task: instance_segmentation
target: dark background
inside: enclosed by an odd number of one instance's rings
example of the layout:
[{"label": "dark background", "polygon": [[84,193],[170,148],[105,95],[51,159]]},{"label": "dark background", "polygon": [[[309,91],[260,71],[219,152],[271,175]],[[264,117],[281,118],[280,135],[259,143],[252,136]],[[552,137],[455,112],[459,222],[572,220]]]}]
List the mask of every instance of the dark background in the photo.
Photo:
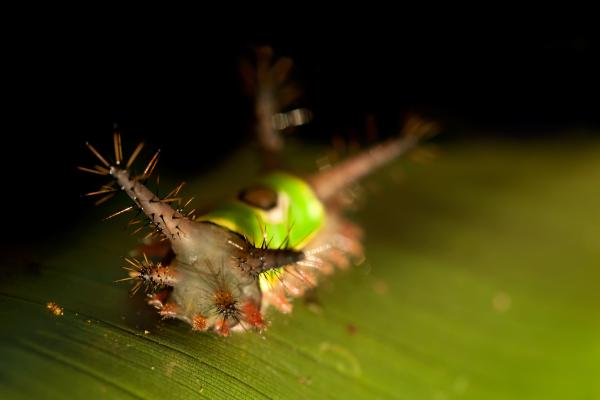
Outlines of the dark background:
[{"label": "dark background", "polygon": [[600,93],[599,41],[594,33],[582,31],[536,30],[526,33],[503,29],[478,29],[459,34],[450,29],[435,32],[390,30],[381,33],[355,26],[313,31],[308,23],[304,32],[289,34],[282,31],[263,33],[212,30],[176,34],[137,32],[119,35],[119,27],[112,26],[88,36],[76,30],[56,34],[51,28],[24,39],[19,31],[13,32],[4,51],[5,62],[2,153],[4,226],[5,244],[46,240],[75,224],[91,205],[79,195],[92,189],[89,179],[76,171],[75,166],[91,162],[85,141],[109,147],[113,129],[117,125],[129,143],[144,138],[150,145],[168,147],[160,163],[174,173],[198,174],[236,148],[251,141],[252,104],[243,94],[238,71],[239,59],[255,44],[272,44],[277,55],[288,55],[295,60],[298,81],[305,86],[306,95],[300,104],[308,106],[316,116],[310,127],[299,132],[305,140],[329,143],[332,134],[353,135],[363,132],[366,115],[374,115],[380,127],[380,138],[393,134],[405,112],[415,111],[442,122],[445,134],[439,140],[488,136],[508,136],[518,140],[536,137],[550,137],[568,140],[572,132],[597,132],[600,121],[597,104]]}]

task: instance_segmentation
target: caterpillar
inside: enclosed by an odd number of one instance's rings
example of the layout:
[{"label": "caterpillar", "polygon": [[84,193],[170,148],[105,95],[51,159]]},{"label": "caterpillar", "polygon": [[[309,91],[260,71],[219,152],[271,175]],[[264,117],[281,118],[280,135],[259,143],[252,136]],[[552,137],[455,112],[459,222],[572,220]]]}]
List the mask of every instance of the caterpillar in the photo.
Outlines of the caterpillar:
[{"label": "caterpillar", "polygon": [[[99,163],[92,168],[78,167],[81,171],[110,178],[111,182],[88,194],[92,196],[104,195],[96,203],[101,204],[120,191],[125,192],[134,204],[109,217],[136,210],[145,217],[145,221],[133,220],[130,224],[148,225],[156,237],[151,243],[139,246],[139,257],[125,257],[127,276],[121,281],[133,281],[132,295],[141,289],[146,293],[148,305],[156,308],[161,317],[185,321],[194,331],[209,331],[226,337],[233,331],[261,330],[266,328],[265,312],[271,307],[285,313],[291,312],[293,299],[301,296],[337,268],[346,268],[363,258],[362,229],[345,217],[345,204],[341,199],[344,190],[376,169],[413,149],[422,140],[436,131],[436,124],[413,117],[408,120],[399,135],[337,164],[308,176],[295,175],[278,166],[277,157],[283,145],[278,126],[273,117],[290,102],[290,96],[284,101],[280,95],[286,88],[285,76],[290,67],[289,59],[281,59],[271,65],[272,50],[263,47],[258,52],[256,69],[245,67],[246,84],[256,100],[257,137],[263,156],[265,173],[240,191],[236,197],[201,215],[186,211],[187,204],[178,196],[183,184],[161,198],[151,191],[146,184],[156,167],[160,152],[154,154],[141,173],[134,173],[133,166],[144,145],[140,143],[125,161],[119,132],[113,135],[114,157],[103,156],[91,143],[85,143]],[[304,110],[295,122],[304,123],[310,113]]]}]

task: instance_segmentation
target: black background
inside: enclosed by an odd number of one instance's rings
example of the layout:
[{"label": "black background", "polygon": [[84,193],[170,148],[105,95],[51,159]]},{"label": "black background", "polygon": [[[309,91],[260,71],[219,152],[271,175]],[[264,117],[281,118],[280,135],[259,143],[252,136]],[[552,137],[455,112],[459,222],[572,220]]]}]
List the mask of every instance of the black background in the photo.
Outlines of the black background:
[{"label": "black background", "polygon": [[373,114],[380,126],[382,138],[394,132],[405,112],[415,111],[439,120],[445,128],[444,140],[484,136],[509,136],[513,138],[554,137],[569,139],[565,132],[597,131],[600,120],[597,103],[600,93],[599,42],[594,32],[578,29],[537,29],[515,32],[509,24],[489,29],[479,27],[459,32],[449,27],[435,31],[425,25],[420,29],[398,29],[390,25],[385,31],[376,31],[359,23],[315,29],[308,21],[299,29],[264,29],[260,32],[219,28],[180,32],[158,26],[122,33],[128,21],[88,31],[47,27],[32,34],[25,29],[12,31],[4,49],[2,168],[4,243],[44,240],[76,223],[91,205],[79,196],[90,189],[88,178],[75,171],[76,166],[91,160],[83,143],[109,144],[115,125],[131,143],[142,138],[152,144],[178,150],[165,153],[160,165],[168,165],[170,171],[201,172],[229,152],[251,141],[252,105],[242,92],[238,71],[239,59],[255,44],[272,44],[277,55],[289,55],[295,60],[298,81],[304,85],[307,94],[302,100],[317,116],[309,128],[301,131],[306,140],[328,143],[332,134],[349,135],[364,130],[365,116]]}]

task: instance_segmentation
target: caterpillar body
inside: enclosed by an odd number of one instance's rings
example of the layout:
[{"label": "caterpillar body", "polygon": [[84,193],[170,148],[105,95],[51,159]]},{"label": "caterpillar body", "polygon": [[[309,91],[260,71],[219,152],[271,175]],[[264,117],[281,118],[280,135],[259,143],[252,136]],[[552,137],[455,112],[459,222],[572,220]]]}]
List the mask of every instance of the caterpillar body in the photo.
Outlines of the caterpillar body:
[{"label": "caterpillar body", "polygon": [[[89,148],[101,164],[91,168],[79,167],[86,172],[111,177],[111,182],[90,195],[105,194],[99,203],[123,190],[135,204],[112,215],[137,209],[146,216],[146,222],[161,236],[155,243],[142,245],[138,250],[139,257],[126,258],[128,275],[124,280],[134,281],[133,293],[143,287],[149,305],[155,307],[162,317],[182,320],[198,331],[208,331],[227,336],[230,332],[266,328],[265,311],[271,306],[285,313],[292,310],[292,298],[300,296],[337,268],[347,268],[363,256],[361,229],[344,217],[344,203],[339,200],[345,188],[378,168],[410,150],[435,129],[433,124],[415,118],[409,119],[400,135],[311,176],[297,176],[276,167],[239,192],[238,196],[202,215],[196,216],[186,212],[178,195],[182,185],[163,197],[156,196],[145,184],[157,165],[158,153],[154,155],[141,174],[133,174],[132,166],[143,145],[139,145],[125,163],[119,134],[114,135],[114,159],[110,160],[88,143]],[[277,153],[280,142],[268,139],[277,133],[261,116],[273,117],[275,108],[272,101],[264,105],[265,93],[274,93],[274,85],[265,83],[270,75],[265,73],[254,85],[257,99],[257,115],[261,132],[257,135],[267,158]]]}]

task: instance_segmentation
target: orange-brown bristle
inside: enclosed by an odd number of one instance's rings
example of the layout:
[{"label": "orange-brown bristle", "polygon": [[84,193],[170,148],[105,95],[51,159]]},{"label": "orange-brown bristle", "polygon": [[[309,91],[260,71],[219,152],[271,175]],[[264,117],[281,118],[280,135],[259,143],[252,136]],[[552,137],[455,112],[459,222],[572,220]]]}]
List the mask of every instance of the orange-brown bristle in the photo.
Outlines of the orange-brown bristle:
[{"label": "orange-brown bristle", "polygon": [[214,303],[219,314],[226,316],[226,317],[233,316],[238,312],[236,305],[237,302],[234,298],[231,292],[227,290],[217,290],[214,295]]},{"label": "orange-brown bristle", "polygon": [[128,277],[118,280],[116,282],[131,280],[135,280],[136,281],[131,291],[133,296],[140,288],[144,287],[147,292],[152,292],[162,287],[167,287],[172,286],[176,281],[176,276],[173,270],[167,266],[163,266],[160,262],[156,265],[149,261],[144,253],[144,261],[126,257],[125,261],[130,265],[123,268],[128,271]]},{"label": "orange-brown bristle", "polygon": [[242,308],[242,311],[244,319],[248,324],[257,328],[262,329],[266,326],[259,309],[256,304],[250,302],[246,302]]},{"label": "orange-brown bristle", "polygon": [[226,319],[222,320],[218,320],[215,324],[216,330],[220,335],[225,336],[229,336],[230,330],[230,326]]},{"label": "orange-brown bristle", "polygon": [[207,320],[204,316],[200,315],[196,315],[193,319],[192,322],[192,326],[193,330],[201,331],[206,330],[207,326]]},{"label": "orange-brown bristle", "polygon": [[162,308],[159,313],[164,318],[174,318],[177,314],[178,307],[176,304],[172,303],[166,303]]},{"label": "orange-brown bristle", "polygon": [[159,264],[154,269],[151,274],[153,280],[162,285],[166,284],[173,279],[173,274],[171,269],[167,266],[163,266]]}]

